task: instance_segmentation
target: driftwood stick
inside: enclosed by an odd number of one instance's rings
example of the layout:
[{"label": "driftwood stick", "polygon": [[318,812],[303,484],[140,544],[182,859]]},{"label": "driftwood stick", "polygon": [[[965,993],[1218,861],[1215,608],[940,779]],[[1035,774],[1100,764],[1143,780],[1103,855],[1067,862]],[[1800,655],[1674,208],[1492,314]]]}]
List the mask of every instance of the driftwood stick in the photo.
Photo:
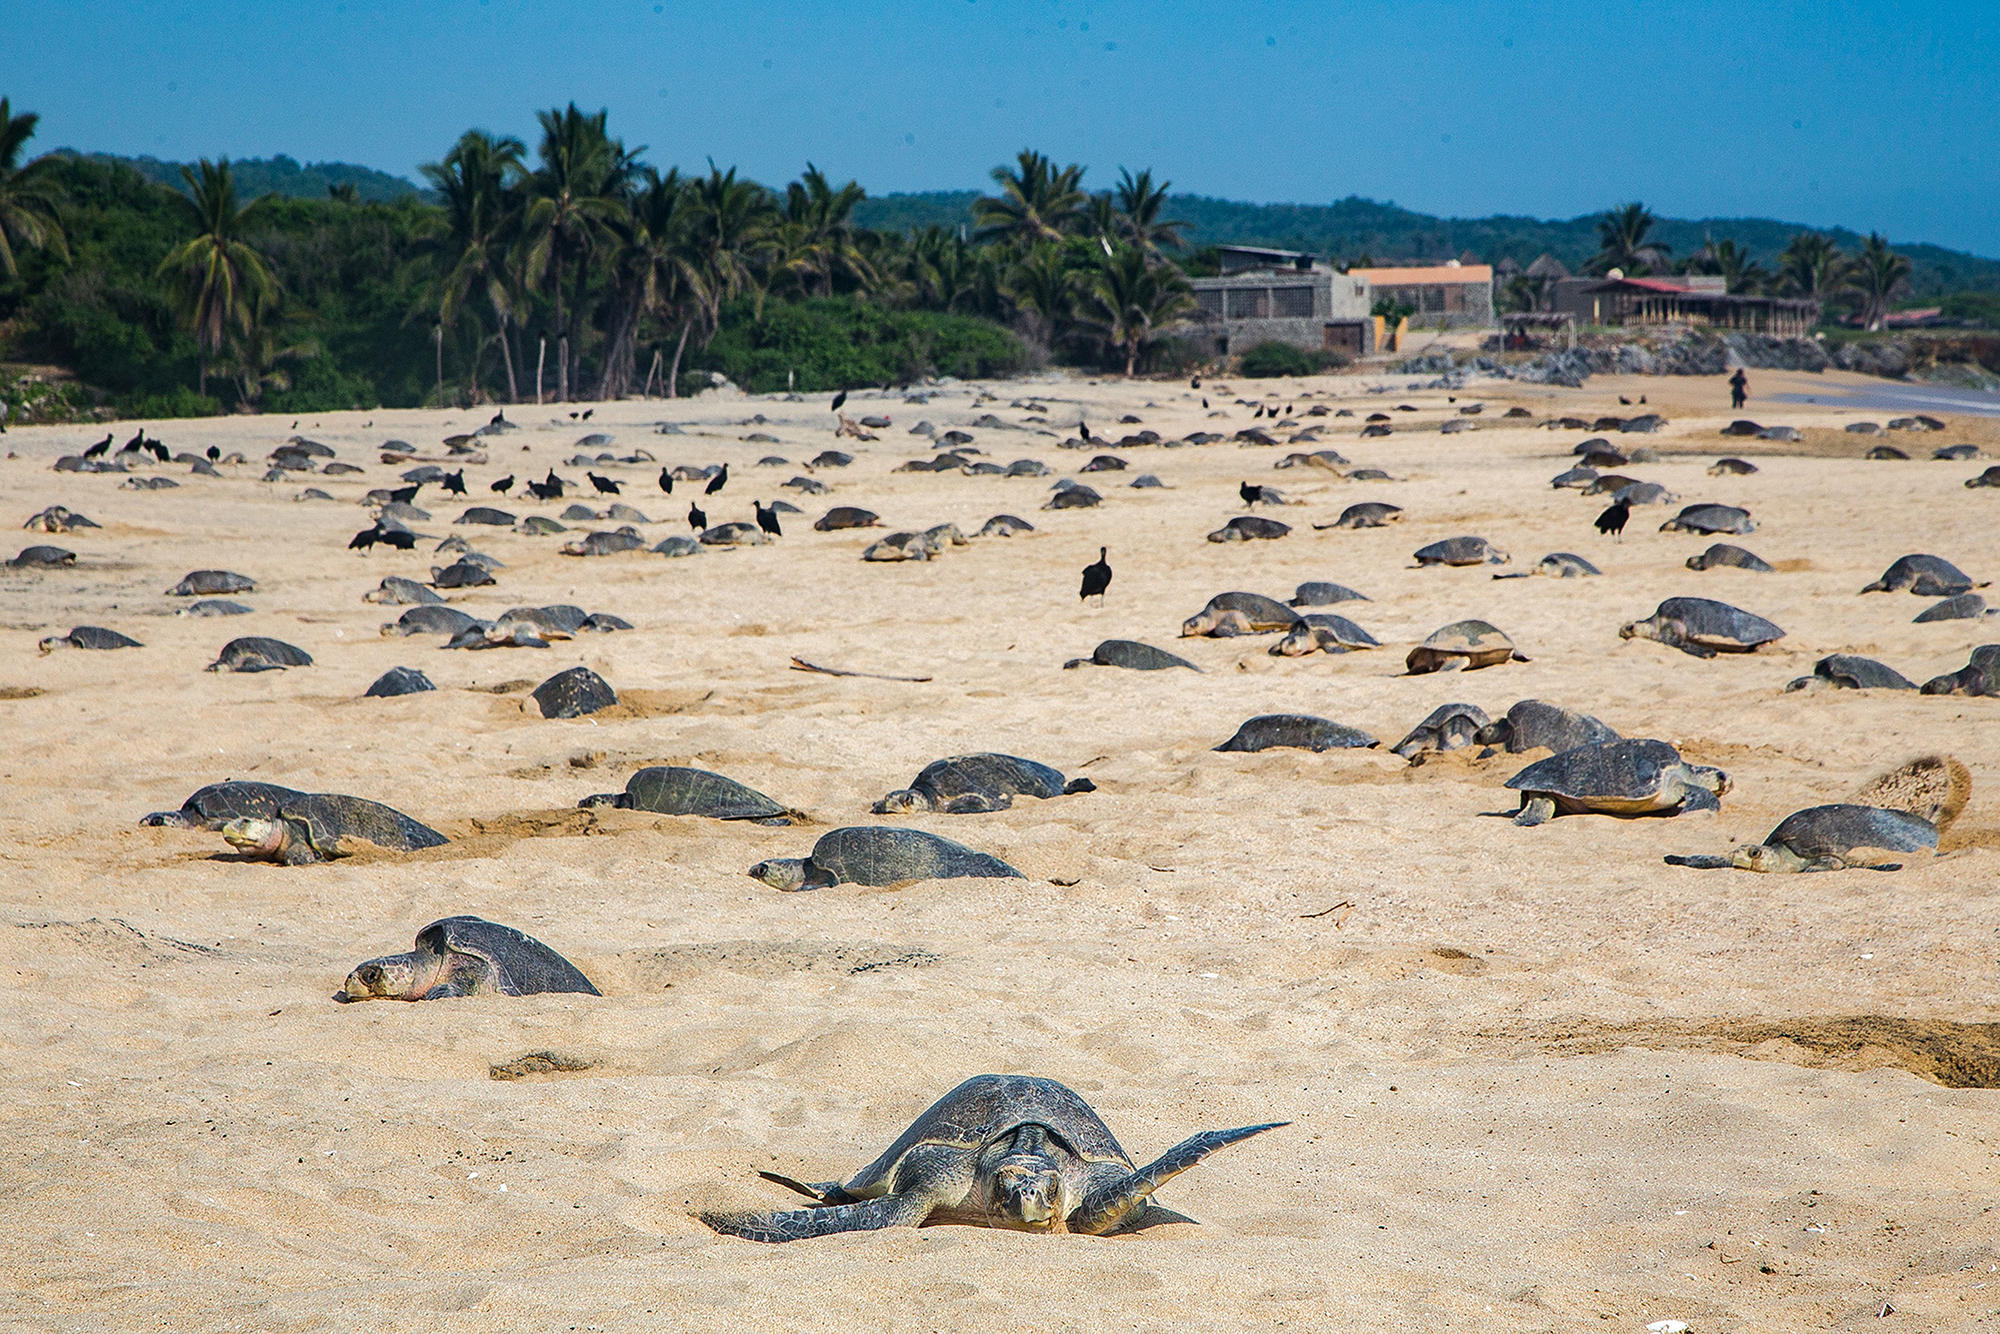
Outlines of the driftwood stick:
[{"label": "driftwood stick", "polygon": [[790,669],[839,677],[857,677],[902,682],[919,683],[930,682],[934,678],[927,676],[901,676],[833,668],[817,665],[793,655]]}]

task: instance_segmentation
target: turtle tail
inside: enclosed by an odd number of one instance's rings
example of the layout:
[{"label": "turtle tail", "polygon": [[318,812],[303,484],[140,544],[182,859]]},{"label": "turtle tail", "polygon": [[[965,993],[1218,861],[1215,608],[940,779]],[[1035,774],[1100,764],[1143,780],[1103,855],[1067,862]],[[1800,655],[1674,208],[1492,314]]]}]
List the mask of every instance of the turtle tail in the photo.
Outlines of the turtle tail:
[{"label": "turtle tail", "polygon": [[1203,1131],[1180,1143],[1152,1163],[1091,1193],[1067,1218],[1070,1232],[1088,1235],[1104,1235],[1127,1223],[1141,1212],[1157,1188],[1220,1149],[1290,1122],[1278,1122],[1223,1130]]},{"label": "turtle tail", "polygon": [[844,1205],[788,1211],[736,1213],[704,1212],[695,1216],[718,1233],[766,1243],[780,1243],[846,1232],[877,1230],[897,1226],[919,1226],[930,1213],[935,1202],[927,1192],[917,1191]]}]

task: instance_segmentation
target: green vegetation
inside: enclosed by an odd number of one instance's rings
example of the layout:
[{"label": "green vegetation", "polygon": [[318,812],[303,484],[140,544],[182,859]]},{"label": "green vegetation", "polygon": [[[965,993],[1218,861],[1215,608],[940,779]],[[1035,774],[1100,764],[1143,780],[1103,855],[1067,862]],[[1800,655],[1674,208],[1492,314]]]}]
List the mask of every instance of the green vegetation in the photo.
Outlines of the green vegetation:
[{"label": "green vegetation", "polygon": [[1257,344],[1245,351],[1239,359],[1239,370],[1242,375],[1253,378],[1274,378],[1312,375],[1346,363],[1345,359],[1335,354],[1307,350],[1289,343],[1266,341]]}]

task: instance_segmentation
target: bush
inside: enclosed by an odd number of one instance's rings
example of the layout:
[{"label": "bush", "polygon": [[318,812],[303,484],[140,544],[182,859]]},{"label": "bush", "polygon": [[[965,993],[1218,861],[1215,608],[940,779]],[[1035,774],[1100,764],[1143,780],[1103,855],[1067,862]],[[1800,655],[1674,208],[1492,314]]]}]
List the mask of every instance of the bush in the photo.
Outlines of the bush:
[{"label": "bush", "polygon": [[1251,378],[1268,378],[1312,375],[1326,369],[1333,358],[1328,353],[1308,350],[1286,342],[1268,341],[1254,345],[1240,356],[1239,373]]},{"label": "bush", "polygon": [[223,415],[223,405],[216,397],[199,395],[193,388],[183,385],[167,393],[133,394],[118,403],[118,413],[121,418],[134,419],[188,418]]},{"label": "bush", "polygon": [[1029,364],[1028,350],[1013,333],[993,323],[970,316],[889,309],[844,297],[767,304],[759,320],[747,300],[726,306],[721,330],[706,349],[689,355],[693,370],[720,370],[749,393],[783,392],[792,373],[799,393],[814,393],[896,383],[908,384],[936,374],[965,378],[992,378],[1020,374]]}]

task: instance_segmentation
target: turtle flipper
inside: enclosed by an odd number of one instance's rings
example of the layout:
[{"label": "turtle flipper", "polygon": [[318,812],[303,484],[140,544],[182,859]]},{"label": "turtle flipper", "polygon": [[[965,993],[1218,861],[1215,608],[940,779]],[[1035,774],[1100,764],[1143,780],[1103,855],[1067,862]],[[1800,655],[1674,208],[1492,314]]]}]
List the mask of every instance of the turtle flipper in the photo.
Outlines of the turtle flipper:
[{"label": "turtle flipper", "polygon": [[1527,827],[1535,826],[1545,822],[1555,815],[1555,803],[1550,797],[1541,796],[1525,799],[1512,821],[1518,826]]},{"label": "turtle flipper", "polygon": [[719,1233],[765,1243],[780,1243],[846,1232],[877,1230],[891,1227],[920,1225],[930,1214],[936,1202],[930,1192],[920,1190],[849,1204],[789,1211],[742,1213],[703,1213],[696,1215],[703,1223]]},{"label": "turtle flipper", "polygon": [[1690,786],[1685,789],[1685,795],[1678,812],[1682,814],[1697,811],[1720,811],[1719,798],[1713,793],[1703,788]]},{"label": "turtle flipper", "polygon": [[1102,1235],[1115,1230],[1143,1211],[1153,1191],[1170,1179],[1192,1167],[1213,1152],[1263,1132],[1290,1124],[1281,1121],[1231,1129],[1200,1132],[1177,1145],[1152,1163],[1091,1193],[1068,1217],[1068,1230],[1087,1235]]},{"label": "turtle flipper", "polygon": [[836,1181],[817,1183],[806,1183],[774,1172],[759,1171],[758,1175],[764,1179],[792,1190],[826,1205],[839,1205],[857,1202],[855,1198],[846,1192],[843,1183]]},{"label": "turtle flipper", "polygon": [[434,1000],[463,997],[473,994],[454,981],[447,981],[438,984],[425,993],[422,999],[427,1000]]},{"label": "turtle flipper", "polygon": [[938,809],[947,814],[965,814],[993,812],[1012,808],[1012,794],[1000,792],[991,793],[975,792],[962,794],[950,800]]},{"label": "turtle flipper", "polygon": [[1712,855],[1668,855],[1663,859],[1666,864],[1687,867],[1694,869],[1731,869],[1735,864],[1731,858]]}]

